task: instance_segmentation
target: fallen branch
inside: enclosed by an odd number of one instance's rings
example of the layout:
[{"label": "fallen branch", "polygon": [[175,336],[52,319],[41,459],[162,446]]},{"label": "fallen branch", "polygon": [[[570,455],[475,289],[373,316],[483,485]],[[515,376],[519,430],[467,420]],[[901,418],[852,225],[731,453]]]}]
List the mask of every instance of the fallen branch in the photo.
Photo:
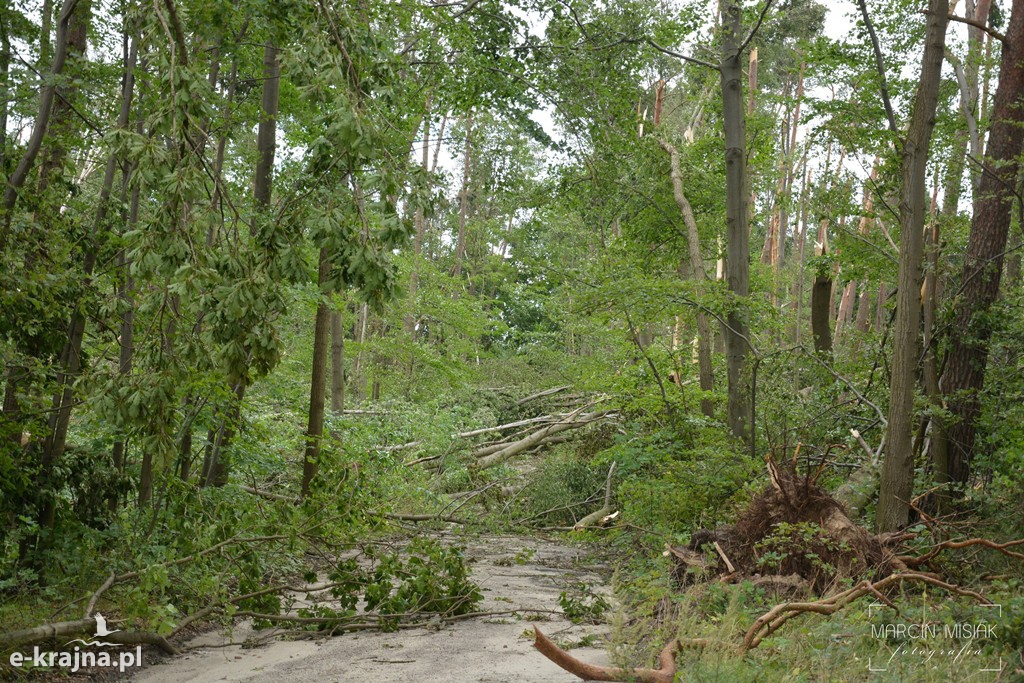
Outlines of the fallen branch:
[{"label": "fallen branch", "polygon": [[643,683],[672,683],[677,669],[675,659],[675,654],[680,644],[678,640],[673,640],[665,646],[659,656],[659,669],[606,667],[588,664],[574,657],[560,648],[543,634],[538,627],[534,624],[535,638],[534,647],[551,661],[566,671],[584,680],[591,681],[613,681],[617,682],[636,681]]},{"label": "fallen branch", "polygon": [[243,486],[238,487],[245,492],[267,499],[295,503],[301,502],[297,496],[291,496],[283,494],[278,494],[266,491],[263,491],[253,487]]},{"label": "fallen branch", "polygon": [[[472,453],[473,457],[479,459],[500,451],[519,441],[522,437],[514,439],[510,437],[508,440],[504,440],[482,446]],[[548,436],[533,445],[538,447],[551,445],[564,442],[570,439],[569,435],[559,434],[561,435]],[[588,422],[579,422],[574,426],[579,427],[584,426]]]},{"label": "fallen branch", "polygon": [[946,549],[956,549],[979,545],[995,550],[1009,557],[1024,560],[1024,553],[1007,550],[1009,548],[1024,545],[1024,538],[1004,543],[999,543],[983,538],[973,538],[962,541],[945,541],[936,545],[924,555],[918,556],[902,556],[898,558],[908,566],[919,566],[932,559]]},{"label": "fallen branch", "polygon": [[[96,619],[92,617],[74,621],[57,622],[6,633],[0,633],[0,650],[11,649],[25,644],[38,642],[58,637],[94,633],[96,628]],[[179,654],[179,650],[173,646],[162,636],[153,633],[117,631],[102,637],[105,641],[125,645],[135,645],[142,644],[155,645],[168,654]]]},{"label": "fallen branch", "polygon": [[779,604],[757,619],[747,632],[740,647],[741,653],[757,647],[768,636],[789,620],[806,613],[813,613],[831,615],[856,600],[867,595],[871,595],[891,606],[891,602],[880,593],[882,589],[906,581],[915,581],[935,586],[956,594],[971,597],[983,604],[993,604],[986,597],[976,592],[940,580],[930,575],[918,572],[904,572],[891,575],[873,583],[865,579],[851,588],[824,599],[812,602],[795,602]]},{"label": "fallen branch", "polygon": [[482,434],[500,431],[517,427],[546,422],[553,422],[565,416],[547,415],[531,418],[517,421],[497,426],[482,428],[456,434],[457,438],[468,438]]},{"label": "fallen branch", "polygon": [[[410,521],[414,522],[431,521],[441,521],[464,525],[471,523],[467,520],[464,520],[441,514],[407,514],[385,513],[382,516],[388,519],[399,521]],[[371,515],[376,514],[380,514],[370,511]]]},{"label": "fallen branch", "polygon": [[112,572],[108,578],[93,594],[87,604],[83,617],[84,618],[88,619],[92,613],[100,596],[114,584],[116,578],[116,574]]}]

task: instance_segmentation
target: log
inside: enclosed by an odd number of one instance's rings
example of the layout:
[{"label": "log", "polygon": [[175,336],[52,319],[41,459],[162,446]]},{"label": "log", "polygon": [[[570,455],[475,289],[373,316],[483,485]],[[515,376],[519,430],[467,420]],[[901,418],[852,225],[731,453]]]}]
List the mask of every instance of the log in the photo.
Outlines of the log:
[{"label": "log", "polygon": [[[504,441],[481,447],[473,452],[473,456],[478,459],[502,450],[514,443],[518,443],[518,439],[514,441]],[[570,435],[556,435],[546,437],[533,445],[538,446],[552,445],[570,440]],[[576,426],[584,426],[587,422],[581,422]]]}]

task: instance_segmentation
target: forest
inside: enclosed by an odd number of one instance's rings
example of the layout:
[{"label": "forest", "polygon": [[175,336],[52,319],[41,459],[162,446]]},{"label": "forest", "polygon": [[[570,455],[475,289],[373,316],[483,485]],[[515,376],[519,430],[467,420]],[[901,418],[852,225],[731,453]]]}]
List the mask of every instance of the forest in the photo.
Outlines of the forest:
[{"label": "forest", "polygon": [[0,681],[525,681],[1024,681],[1024,0],[0,0],[0,387]]}]

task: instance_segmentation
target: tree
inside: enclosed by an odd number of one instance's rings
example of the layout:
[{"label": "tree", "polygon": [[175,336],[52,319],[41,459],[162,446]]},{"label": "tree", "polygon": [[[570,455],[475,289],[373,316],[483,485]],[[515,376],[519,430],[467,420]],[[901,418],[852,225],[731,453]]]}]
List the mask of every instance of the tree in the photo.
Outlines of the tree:
[{"label": "tree", "polygon": [[[907,525],[914,482],[913,431],[913,416],[916,370],[920,346],[919,332],[921,316],[920,288],[922,277],[923,234],[928,197],[926,186],[928,151],[935,120],[944,50],[949,4],[947,0],[931,0],[927,13],[924,53],[908,131],[901,147],[900,254],[888,420],[885,457],[882,468],[876,526],[880,532],[895,530]],[[860,0],[866,23],[870,26],[865,6]],[[892,134],[899,135],[891,119]],[[888,94],[883,94],[888,108]]]},{"label": "tree", "polygon": [[1003,45],[999,79],[992,110],[992,120],[981,174],[978,183],[966,255],[954,301],[956,309],[954,322],[949,334],[950,347],[940,385],[951,417],[942,440],[947,449],[946,477],[951,481],[963,484],[968,481],[975,444],[981,392],[984,386],[992,328],[989,311],[998,298],[1024,135],[1024,106],[1020,94],[1024,89],[1024,0],[1015,0]]}]

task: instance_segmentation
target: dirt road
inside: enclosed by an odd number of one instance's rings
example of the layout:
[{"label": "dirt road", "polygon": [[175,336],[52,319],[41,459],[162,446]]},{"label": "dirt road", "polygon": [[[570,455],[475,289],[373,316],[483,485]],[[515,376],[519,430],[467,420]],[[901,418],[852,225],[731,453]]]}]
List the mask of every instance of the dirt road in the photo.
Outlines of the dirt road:
[{"label": "dirt road", "polygon": [[244,681],[254,683],[300,682],[337,683],[361,681],[435,683],[569,683],[579,680],[549,662],[532,648],[530,618],[536,613],[549,620],[538,622],[546,634],[562,644],[577,644],[588,635],[595,645],[577,648],[574,653],[594,664],[608,663],[601,637],[608,627],[572,624],[561,615],[545,613],[559,609],[558,595],[572,583],[584,581],[598,593],[608,593],[601,573],[587,563],[581,550],[535,539],[510,536],[487,536],[467,540],[466,558],[472,558],[472,576],[485,595],[482,611],[516,610],[520,614],[482,617],[450,624],[437,623],[395,633],[362,632],[316,641],[272,641],[259,647],[243,648],[241,644],[254,633],[247,622],[236,624],[231,640],[222,632],[207,633],[188,643],[189,652],[142,669],[132,680],[138,683],[209,683],[221,681]]}]

